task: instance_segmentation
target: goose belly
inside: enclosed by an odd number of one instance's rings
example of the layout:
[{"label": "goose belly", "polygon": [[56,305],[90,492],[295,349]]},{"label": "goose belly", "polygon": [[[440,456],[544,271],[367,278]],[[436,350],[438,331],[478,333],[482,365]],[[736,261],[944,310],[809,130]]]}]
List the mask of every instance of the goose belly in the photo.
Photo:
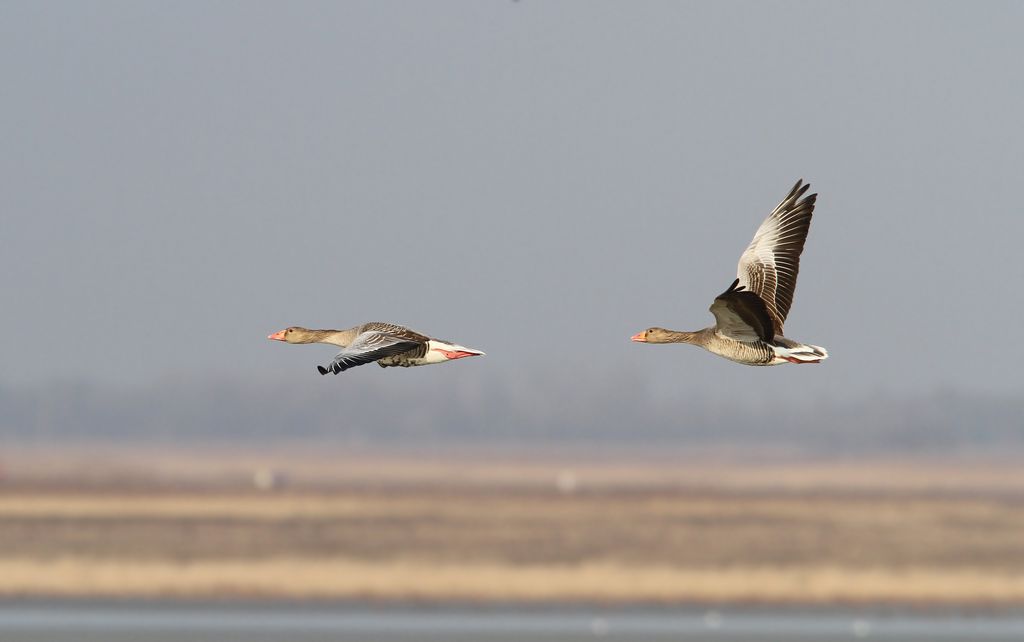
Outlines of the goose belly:
[{"label": "goose belly", "polygon": [[713,340],[709,341],[705,347],[708,351],[732,361],[745,365],[762,366],[777,365],[785,361],[777,361],[774,353],[768,345],[763,343],[747,343],[723,337],[716,336]]}]

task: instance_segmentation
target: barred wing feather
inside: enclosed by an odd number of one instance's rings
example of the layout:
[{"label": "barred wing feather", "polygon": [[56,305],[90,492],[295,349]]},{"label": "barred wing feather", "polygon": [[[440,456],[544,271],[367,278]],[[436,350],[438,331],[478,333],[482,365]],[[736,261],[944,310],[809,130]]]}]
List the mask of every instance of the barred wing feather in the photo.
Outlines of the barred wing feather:
[{"label": "barred wing feather", "polygon": [[802,197],[810,186],[800,180],[783,200],[760,226],[750,244],[740,257],[737,272],[740,286],[756,294],[763,300],[774,325],[774,334],[783,335],[783,327],[792,303],[799,269],[799,262],[809,228],[817,194]]},{"label": "barred wing feather", "polygon": [[343,349],[326,368],[319,367],[322,375],[331,372],[336,374],[353,367],[377,361],[383,358],[412,350],[421,344],[416,341],[412,341],[383,332],[373,331],[365,331],[357,336],[350,345]]}]

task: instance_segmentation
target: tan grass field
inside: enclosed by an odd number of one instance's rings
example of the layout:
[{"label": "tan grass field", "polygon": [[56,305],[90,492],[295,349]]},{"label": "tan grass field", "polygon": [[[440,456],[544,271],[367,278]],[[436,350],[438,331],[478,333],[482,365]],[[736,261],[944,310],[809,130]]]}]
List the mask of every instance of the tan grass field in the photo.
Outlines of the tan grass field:
[{"label": "tan grass field", "polygon": [[[1013,459],[815,462],[654,455],[629,457],[552,455],[534,458],[462,453],[439,456],[295,452],[245,454],[127,451],[76,451],[60,455],[4,451],[5,476],[0,484],[0,596],[379,599],[387,600],[671,602],[1024,606],[1024,471]],[[254,488],[253,476],[266,480],[268,470],[276,482],[270,490]]]}]

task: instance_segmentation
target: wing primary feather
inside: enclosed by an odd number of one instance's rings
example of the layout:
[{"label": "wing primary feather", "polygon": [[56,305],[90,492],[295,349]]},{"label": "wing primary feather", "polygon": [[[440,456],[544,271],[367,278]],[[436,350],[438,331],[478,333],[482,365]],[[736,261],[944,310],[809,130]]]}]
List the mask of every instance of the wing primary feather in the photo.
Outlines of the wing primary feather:
[{"label": "wing primary feather", "polygon": [[791,306],[799,269],[799,261],[809,228],[817,194],[804,195],[811,186],[800,179],[760,226],[750,244],[741,256],[737,269],[740,285],[761,298],[773,323],[775,334],[782,334],[784,323]]}]

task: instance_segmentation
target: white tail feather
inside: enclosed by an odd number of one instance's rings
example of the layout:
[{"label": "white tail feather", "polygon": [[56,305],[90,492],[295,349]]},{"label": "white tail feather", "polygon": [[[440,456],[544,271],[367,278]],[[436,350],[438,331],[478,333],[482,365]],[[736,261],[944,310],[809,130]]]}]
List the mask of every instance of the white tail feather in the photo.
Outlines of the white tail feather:
[{"label": "white tail feather", "polygon": [[828,353],[824,348],[817,346],[800,344],[793,347],[772,346],[776,356],[774,362],[776,364],[789,362],[802,363],[816,363],[828,358]]}]

